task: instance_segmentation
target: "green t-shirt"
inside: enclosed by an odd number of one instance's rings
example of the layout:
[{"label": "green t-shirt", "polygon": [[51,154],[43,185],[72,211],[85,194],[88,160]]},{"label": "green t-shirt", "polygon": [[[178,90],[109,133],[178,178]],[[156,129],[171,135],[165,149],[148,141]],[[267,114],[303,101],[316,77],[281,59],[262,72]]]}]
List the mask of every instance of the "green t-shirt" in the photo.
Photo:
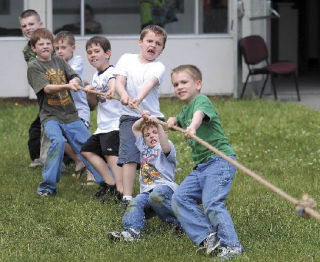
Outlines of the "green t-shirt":
[{"label": "green t-shirt", "polygon": [[[196,135],[226,155],[231,155],[235,154],[226,137],[223,132],[222,128],[217,112],[208,97],[203,95],[199,94],[194,99],[188,106],[184,106],[181,111],[176,117],[179,125],[184,129],[185,129],[191,124],[194,113],[199,110],[203,112],[205,116],[201,124],[197,130]],[[192,139],[187,139],[188,142],[192,149],[192,158],[194,162],[194,167],[209,160],[212,157],[217,155],[209,149]]]},{"label": "green t-shirt", "polygon": [[40,119],[42,124],[49,120],[55,120],[64,123],[69,123],[79,119],[75,105],[69,90],[65,90],[52,94],[45,93],[43,89],[49,84],[65,84],[75,77],[79,77],[73,69],[61,58],[54,55],[50,61],[40,61],[36,59],[29,63],[27,74],[29,83],[34,90],[37,96],[38,103],[40,107]]}]

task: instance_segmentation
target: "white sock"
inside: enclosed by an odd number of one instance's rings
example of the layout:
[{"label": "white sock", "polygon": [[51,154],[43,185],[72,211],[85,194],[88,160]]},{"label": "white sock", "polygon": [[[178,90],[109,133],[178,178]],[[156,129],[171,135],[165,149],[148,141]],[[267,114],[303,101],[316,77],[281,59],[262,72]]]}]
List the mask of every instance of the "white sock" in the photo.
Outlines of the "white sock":
[{"label": "white sock", "polygon": [[123,197],[123,201],[128,200],[126,201],[130,201],[134,198],[131,196],[124,195]]}]

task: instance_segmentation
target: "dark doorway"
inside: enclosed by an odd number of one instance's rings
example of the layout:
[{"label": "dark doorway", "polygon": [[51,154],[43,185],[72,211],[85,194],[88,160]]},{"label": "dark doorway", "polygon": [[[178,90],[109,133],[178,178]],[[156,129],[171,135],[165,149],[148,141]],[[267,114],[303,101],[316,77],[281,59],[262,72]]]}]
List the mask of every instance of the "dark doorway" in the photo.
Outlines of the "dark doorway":
[{"label": "dark doorway", "polygon": [[310,75],[320,75],[320,0],[273,0],[273,7],[280,15],[280,19],[271,19],[271,39],[272,59],[273,61],[282,60],[290,60],[297,63],[299,71],[299,76]]}]

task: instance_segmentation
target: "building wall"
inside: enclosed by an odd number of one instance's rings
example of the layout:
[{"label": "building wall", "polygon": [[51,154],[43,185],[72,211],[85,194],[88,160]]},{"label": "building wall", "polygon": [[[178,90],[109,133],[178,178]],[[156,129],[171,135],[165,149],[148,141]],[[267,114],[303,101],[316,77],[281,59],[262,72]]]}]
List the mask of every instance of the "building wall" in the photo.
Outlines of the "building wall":
[{"label": "building wall", "polygon": [[[233,41],[231,36],[225,35],[187,36],[169,35],[165,49],[160,59],[166,66],[166,72],[165,79],[160,89],[161,96],[174,96],[173,89],[170,80],[170,70],[181,64],[194,64],[202,70],[203,76],[203,86],[202,93],[209,95],[233,95],[234,66]],[[35,95],[28,85],[26,75],[27,67],[22,54],[22,50],[26,43],[25,39],[21,37],[0,38],[0,56],[3,60],[0,64],[0,81],[2,84],[0,91],[0,97],[26,97],[35,98]],[[126,37],[117,37],[109,37],[112,47],[111,63],[115,64],[122,54],[126,52],[133,53],[139,52],[138,41],[138,36]],[[85,44],[88,38],[76,38],[76,54],[83,57],[85,65],[85,80],[90,81],[94,72],[94,68],[89,64],[86,57]]]}]

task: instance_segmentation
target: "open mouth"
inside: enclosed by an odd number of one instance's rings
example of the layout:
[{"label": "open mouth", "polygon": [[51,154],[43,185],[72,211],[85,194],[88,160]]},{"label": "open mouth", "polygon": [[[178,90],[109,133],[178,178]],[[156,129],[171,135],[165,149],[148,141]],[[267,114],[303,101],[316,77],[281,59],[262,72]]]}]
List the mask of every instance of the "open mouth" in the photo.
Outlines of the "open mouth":
[{"label": "open mouth", "polygon": [[151,49],[150,49],[146,52],[152,55],[156,54],[155,53],[155,51]]}]

